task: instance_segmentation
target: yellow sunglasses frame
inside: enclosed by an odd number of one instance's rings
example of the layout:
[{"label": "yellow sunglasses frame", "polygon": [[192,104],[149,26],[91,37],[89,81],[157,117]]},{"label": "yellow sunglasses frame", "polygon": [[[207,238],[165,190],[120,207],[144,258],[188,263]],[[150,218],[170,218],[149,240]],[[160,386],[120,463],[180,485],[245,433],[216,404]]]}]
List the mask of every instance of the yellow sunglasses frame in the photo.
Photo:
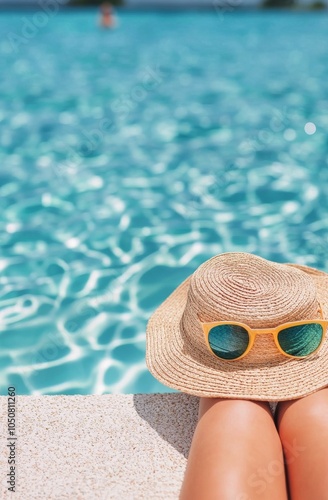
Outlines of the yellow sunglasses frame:
[{"label": "yellow sunglasses frame", "polygon": [[[322,320],[305,320],[285,323],[274,328],[256,329],[252,328],[245,324],[239,322],[225,321],[204,323],[198,318],[202,326],[207,346],[212,355],[221,360],[228,361],[235,361],[239,360],[248,354],[248,353],[252,348],[254,344],[256,335],[273,334],[275,343],[280,353],[285,356],[294,359],[302,359],[310,357],[320,349],[325,338],[328,325],[328,320],[324,320],[323,317],[322,306],[319,304],[318,312],[320,312]],[[281,330],[296,326],[306,325],[307,324],[318,324],[323,328],[323,333],[321,341],[318,347],[311,353],[305,356],[292,356],[283,351],[278,341],[278,335]],[[208,340],[210,329],[220,325],[230,325],[241,326],[248,332],[249,338],[249,344],[245,352],[237,358],[233,359],[229,359],[223,358],[215,354],[211,348]]]}]

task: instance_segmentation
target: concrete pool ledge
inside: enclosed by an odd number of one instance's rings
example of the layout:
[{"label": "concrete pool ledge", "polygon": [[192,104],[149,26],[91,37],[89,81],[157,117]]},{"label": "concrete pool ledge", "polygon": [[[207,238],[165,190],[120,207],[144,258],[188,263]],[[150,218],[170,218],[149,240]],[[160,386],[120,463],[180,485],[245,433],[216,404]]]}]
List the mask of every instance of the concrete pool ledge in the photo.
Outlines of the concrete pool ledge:
[{"label": "concrete pool ledge", "polygon": [[9,471],[7,440],[7,397],[0,397],[0,440],[1,444],[0,461],[0,498],[11,498],[26,500],[42,499],[75,500],[113,499],[132,500],[177,500],[182,482],[190,446],[197,420],[199,398],[181,393],[154,394],[67,396],[16,396],[16,427],[17,431],[16,458],[16,494],[7,490],[6,475]]}]

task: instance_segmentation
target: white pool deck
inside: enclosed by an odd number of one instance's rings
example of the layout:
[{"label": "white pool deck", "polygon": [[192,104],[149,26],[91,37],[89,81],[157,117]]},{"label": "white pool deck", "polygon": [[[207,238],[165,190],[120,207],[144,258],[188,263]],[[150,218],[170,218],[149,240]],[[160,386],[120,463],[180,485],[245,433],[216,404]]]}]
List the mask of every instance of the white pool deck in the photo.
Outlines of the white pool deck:
[{"label": "white pool deck", "polygon": [[178,500],[193,434],[197,423],[199,398],[181,393],[156,394],[68,396],[18,396],[16,407],[17,446],[16,451],[16,493],[9,493],[6,475],[9,471],[8,458],[7,397],[0,397],[0,498],[20,500],[49,499],[68,500]]}]

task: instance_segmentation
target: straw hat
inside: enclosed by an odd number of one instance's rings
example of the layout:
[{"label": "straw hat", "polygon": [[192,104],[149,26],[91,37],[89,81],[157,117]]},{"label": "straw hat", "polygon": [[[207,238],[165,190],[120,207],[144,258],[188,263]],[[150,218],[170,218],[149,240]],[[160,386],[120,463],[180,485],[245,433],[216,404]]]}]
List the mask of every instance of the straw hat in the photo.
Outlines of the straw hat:
[{"label": "straw hat", "polygon": [[231,362],[217,358],[208,350],[198,315],[202,322],[233,321],[244,323],[253,328],[271,328],[288,322],[319,318],[318,300],[322,307],[324,319],[328,319],[328,274],[310,267],[294,264],[281,264],[269,261],[256,255],[240,252],[218,254],[199,266],[194,273],[178,286],[153,314],[148,322],[146,336],[146,361],[149,371],[161,382],[170,387],[196,396],[278,401],[302,397],[328,385],[328,334],[319,350],[308,358],[294,359],[283,356],[277,348],[272,335],[258,335],[250,352],[242,359]]}]

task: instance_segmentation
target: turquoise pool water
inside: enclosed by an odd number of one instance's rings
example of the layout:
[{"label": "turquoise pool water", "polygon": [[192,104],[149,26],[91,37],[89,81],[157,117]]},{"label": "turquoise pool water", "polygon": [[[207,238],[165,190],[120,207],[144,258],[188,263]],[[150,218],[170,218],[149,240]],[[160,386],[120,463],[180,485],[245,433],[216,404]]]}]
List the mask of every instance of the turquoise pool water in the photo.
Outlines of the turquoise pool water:
[{"label": "turquoise pool water", "polygon": [[145,363],[145,327],[150,314],[172,290],[202,262],[216,253],[228,251],[249,251],[280,262],[296,262],[327,269],[328,183],[328,105],[327,16],[323,14],[253,13],[120,13],[117,30],[109,32],[99,30],[95,11],[60,11],[54,15],[2,12],[0,19],[0,51],[2,74],[0,85],[0,385],[2,394],[8,385],[15,385],[19,394],[66,394],[160,392],[171,391],[149,375]]}]

